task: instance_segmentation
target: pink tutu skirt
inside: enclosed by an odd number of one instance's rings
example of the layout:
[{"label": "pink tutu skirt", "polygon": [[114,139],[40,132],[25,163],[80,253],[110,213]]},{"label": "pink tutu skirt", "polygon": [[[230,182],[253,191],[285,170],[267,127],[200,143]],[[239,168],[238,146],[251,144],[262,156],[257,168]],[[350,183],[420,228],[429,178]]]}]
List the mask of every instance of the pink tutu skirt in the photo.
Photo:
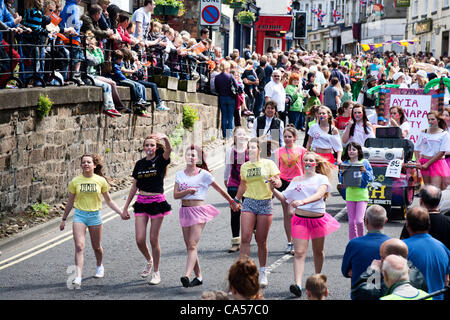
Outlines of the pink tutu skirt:
[{"label": "pink tutu skirt", "polygon": [[182,227],[188,227],[197,224],[205,223],[210,221],[220,213],[213,205],[207,204],[202,206],[184,207],[183,206],[180,208],[179,215],[180,223]]},{"label": "pink tutu skirt", "polygon": [[336,167],[335,162],[336,164],[336,160],[333,154],[334,153],[317,153],[316,151],[316,154],[320,155],[322,157],[330,163],[335,167]]},{"label": "pink tutu skirt", "polygon": [[334,232],[340,228],[340,225],[338,221],[328,213],[325,213],[323,216],[315,218],[300,216],[294,214],[291,223],[291,231],[293,238],[302,239],[306,240],[324,237]]},{"label": "pink tutu skirt", "polygon": [[[439,160],[435,162],[426,170],[421,170],[421,172],[422,176],[431,177],[437,176],[446,177],[450,177],[450,170],[449,165],[448,165],[446,160],[442,159],[439,159]],[[429,161],[429,159],[422,158],[421,157],[419,161],[421,165],[422,165]]]}]

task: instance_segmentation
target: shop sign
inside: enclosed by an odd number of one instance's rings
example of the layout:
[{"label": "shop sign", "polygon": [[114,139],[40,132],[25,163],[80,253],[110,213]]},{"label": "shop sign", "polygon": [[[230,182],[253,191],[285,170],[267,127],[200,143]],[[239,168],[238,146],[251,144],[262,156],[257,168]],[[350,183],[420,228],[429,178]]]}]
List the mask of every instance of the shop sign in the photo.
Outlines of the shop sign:
[{"label": "shop sign", "polygon": [[427,19],[416,23],[415,28],[415,34],[420,34],[430,32],[432,31],[432,21],[431,19]]}]

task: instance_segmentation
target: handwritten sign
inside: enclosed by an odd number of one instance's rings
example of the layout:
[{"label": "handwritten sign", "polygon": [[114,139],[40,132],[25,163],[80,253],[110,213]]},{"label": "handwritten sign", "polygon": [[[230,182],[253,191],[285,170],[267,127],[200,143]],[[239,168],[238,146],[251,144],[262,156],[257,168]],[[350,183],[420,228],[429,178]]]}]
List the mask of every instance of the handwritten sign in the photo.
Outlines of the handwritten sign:
[{"label": "handwritten sign", "polygon": [[387,167],[385,176],[387,177],[400,178],[402,168],[403,160],[401,159],[394,159],[390,161],[388,167]]}]

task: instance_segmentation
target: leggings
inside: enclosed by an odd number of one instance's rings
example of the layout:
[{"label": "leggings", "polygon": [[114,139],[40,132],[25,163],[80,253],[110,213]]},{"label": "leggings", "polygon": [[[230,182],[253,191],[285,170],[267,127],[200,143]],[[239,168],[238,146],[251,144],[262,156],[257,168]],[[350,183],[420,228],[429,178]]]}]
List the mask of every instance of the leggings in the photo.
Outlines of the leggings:
[{"label": "leggings", "polygon": [[349,240],[352,240],[353,238],[360,237],[364,235],[364,219],[365,213],[367,206],[367,201],[346,201],[348,214],[349,236]]},{"label": "leggings", "polygon": [[[235,212],[231,210],[231,223],[232,237],[235,238],[240,236],[240,219],[241,211]],[[230,187],[226,189],[231,198],[233,198],[236,196],[237,192],[237,187]]]}]

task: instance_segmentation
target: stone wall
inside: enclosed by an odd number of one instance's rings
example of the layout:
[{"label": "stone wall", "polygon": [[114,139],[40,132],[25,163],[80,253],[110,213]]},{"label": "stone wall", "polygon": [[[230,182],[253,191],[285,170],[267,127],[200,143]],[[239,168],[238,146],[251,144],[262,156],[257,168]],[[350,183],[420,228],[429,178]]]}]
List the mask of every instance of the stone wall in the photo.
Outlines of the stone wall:
[{"label": "stone wall", "polygon": [[[167,112],[154,110],[154,105],[149,107],[153,118],[145,118],[130,114],[117,118],[111,118],[102,113],[102,96],[100,88],[87,86],[79,87],[70,86],[45,88],[0,90],[0,212],[17,212],[38,201],[51,204],[67,198],[67,185],[72,178],[80,173],[80,156],[85,153],[98,153],[103,156],[105,167],[104,174],[117,179],[129,177],[136,161],[144,156],[142,146],[144,138],[151,133],[158,131],[169,135],[182,120],[183,105],[188,104],[199,109],[200,120],[196,124],[194,133],[188,133],[183,142],[201,144],[214,139],[220,136],[218,97],[202,94],[158,89],[162,99],[171,110]],[[50,115],[38,121],[35,110],[40,93],[47,96],[54,102]],[[125,103],[130,104],[129,88],[119,87],[119,94]],[[174,151],[179,154],[181,159],[182,147]],[[151,97],[151,92],[147,88],[147,97]]]}]

